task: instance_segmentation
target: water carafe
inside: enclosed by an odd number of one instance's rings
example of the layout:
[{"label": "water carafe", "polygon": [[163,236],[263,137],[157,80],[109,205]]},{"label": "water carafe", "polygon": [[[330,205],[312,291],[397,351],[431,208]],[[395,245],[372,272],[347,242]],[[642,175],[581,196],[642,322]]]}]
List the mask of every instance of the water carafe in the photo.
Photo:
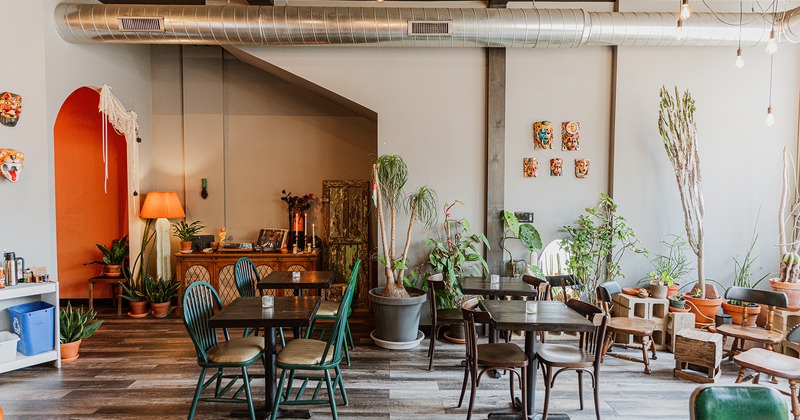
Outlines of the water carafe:
[{"label": "water carafe", "polygon": [[21,276],[21,273],[24,269],[24,259],[20,257],[16,257],[14,252],[4,252],[4,271],[6,275],[6,286],[15,286]]}]

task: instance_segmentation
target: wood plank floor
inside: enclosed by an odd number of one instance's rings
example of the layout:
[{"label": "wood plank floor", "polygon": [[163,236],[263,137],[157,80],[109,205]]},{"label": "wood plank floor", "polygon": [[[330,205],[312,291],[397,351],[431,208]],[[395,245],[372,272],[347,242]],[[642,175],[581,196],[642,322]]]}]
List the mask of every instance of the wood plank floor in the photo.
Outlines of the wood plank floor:
[{"label": "wood plank floor", "polygon": [[[8,419],[179,419],[187,415],[199,371],[191,343],[179,318],[136,320],[118,316],[109,308],[103,310],[102,317],[106,322],[96,334],[82,344],[80,358],[58,370],[49,365],[41,365],[0,375],[0,405]],[[427,338],[419,348],[407,351],[389,351],[376,348],[369,340],[370,320],[358,316],[351,320],[358,345],[352,355],[352,367],[342,367],[351,404],[339,407],[341,418],[400,419],[463,419],[466,415],[466,400],[463,408],[457,408],[463,371],[459,364],[464,352],[463,346],[438,341],[434,372],[427,371]],[[672,378],[674,360],[671,353],[660,351],[651,375],[642,373],[642,365],[608,357],[601,371],[600,411],[603,419],[687,419],[689,396],[698,384]],[[576,375],[568,373],[558,378],[551,404],[553,412],[565,412],[573,419],[594,419],[590,383],[585,384],[586,410],[579,411]],[[486,418],[487,412],[509,409],[508,379],[497,379],[484,378],[477,391],[473,419]],[[200,402],[196,418],[226,418],[235,405]],[[720,384],[734,383],[736,368],[732,363],[723,362],[724,371]],[[327,406],[310,407],[315,418],[331,418]],[[536,407],[541,411],[544,392],[540,376],[538,383]],[[263,398],[264,388],[256,379],[253,392],[258,399]],[[256,366],[252,370],[258,374],[262,369]],[[784,382],[777,386],[788,389]]]}]

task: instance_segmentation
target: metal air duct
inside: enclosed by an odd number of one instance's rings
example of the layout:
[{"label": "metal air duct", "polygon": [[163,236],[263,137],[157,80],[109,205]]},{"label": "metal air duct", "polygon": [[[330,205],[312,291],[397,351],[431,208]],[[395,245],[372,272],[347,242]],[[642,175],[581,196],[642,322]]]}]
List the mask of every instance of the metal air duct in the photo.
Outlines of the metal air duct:
[{"label": "metal air duct", "polygon": [[[738,25],[727,25],[720,21],[739,22],[739,13],[695,13],[683,23],[684,37],[677,38],[677,13],[615,12],[587,12],[581,9],[421,8],[294,6],[275,7],[234,5],[205,6],[61,4],[55,8],[56,27],[63,38],[71,42],[103,42],[161,44],[188,44],[254,46],[318,46],[351,45],[387,47],[494,47],[517,48],[571,48],[587,46],[734,46],[739,42],[740,32]],[[753,46],[768,41],[772,15],[744,14],[743,21],[752,22],[741,29],[741,43],[745,46]],[[800,12],[793,8],[776,25],[786,40],[800,42]],[[121,31],[120,20],[132,18],[163,19],[163,31]],[[413,22],[447,22],[450,33],[445,35],[409,35],[409,24]]]}]

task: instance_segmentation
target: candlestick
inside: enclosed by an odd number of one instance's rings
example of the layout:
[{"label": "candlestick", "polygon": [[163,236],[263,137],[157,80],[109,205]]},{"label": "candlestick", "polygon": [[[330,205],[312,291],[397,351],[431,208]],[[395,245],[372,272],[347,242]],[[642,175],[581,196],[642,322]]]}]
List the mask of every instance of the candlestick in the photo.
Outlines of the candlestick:
[{"label": "candlestick", "polygon": [[312,249],[316,248],[315,243],[315,224],[316,223],[312,224]]},{"label": "candlestick", "polygon": [[308,212],[304,213],[304,237],[308,236],[307,235],[307,213]]}]

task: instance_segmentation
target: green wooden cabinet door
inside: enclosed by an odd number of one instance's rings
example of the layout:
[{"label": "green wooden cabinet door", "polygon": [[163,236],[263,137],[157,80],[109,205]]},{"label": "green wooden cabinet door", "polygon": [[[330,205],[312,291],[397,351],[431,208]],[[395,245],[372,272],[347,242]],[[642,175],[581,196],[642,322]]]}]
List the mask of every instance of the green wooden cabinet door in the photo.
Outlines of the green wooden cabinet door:
[{"label": "green wooden cabinet door", "polygon": [[372,285],[369,255],[370,221],[369,213],[370,199],[370,182],[366,180],[324,180],[323,185],[323,195],[322,199],[328,247],[324,257],[324,264],[330,270],[337,272],[339,281],[344,282],[349,278],[350,272],[356,260],[362,259],[353,305],[369,304],[367,294]]}]

